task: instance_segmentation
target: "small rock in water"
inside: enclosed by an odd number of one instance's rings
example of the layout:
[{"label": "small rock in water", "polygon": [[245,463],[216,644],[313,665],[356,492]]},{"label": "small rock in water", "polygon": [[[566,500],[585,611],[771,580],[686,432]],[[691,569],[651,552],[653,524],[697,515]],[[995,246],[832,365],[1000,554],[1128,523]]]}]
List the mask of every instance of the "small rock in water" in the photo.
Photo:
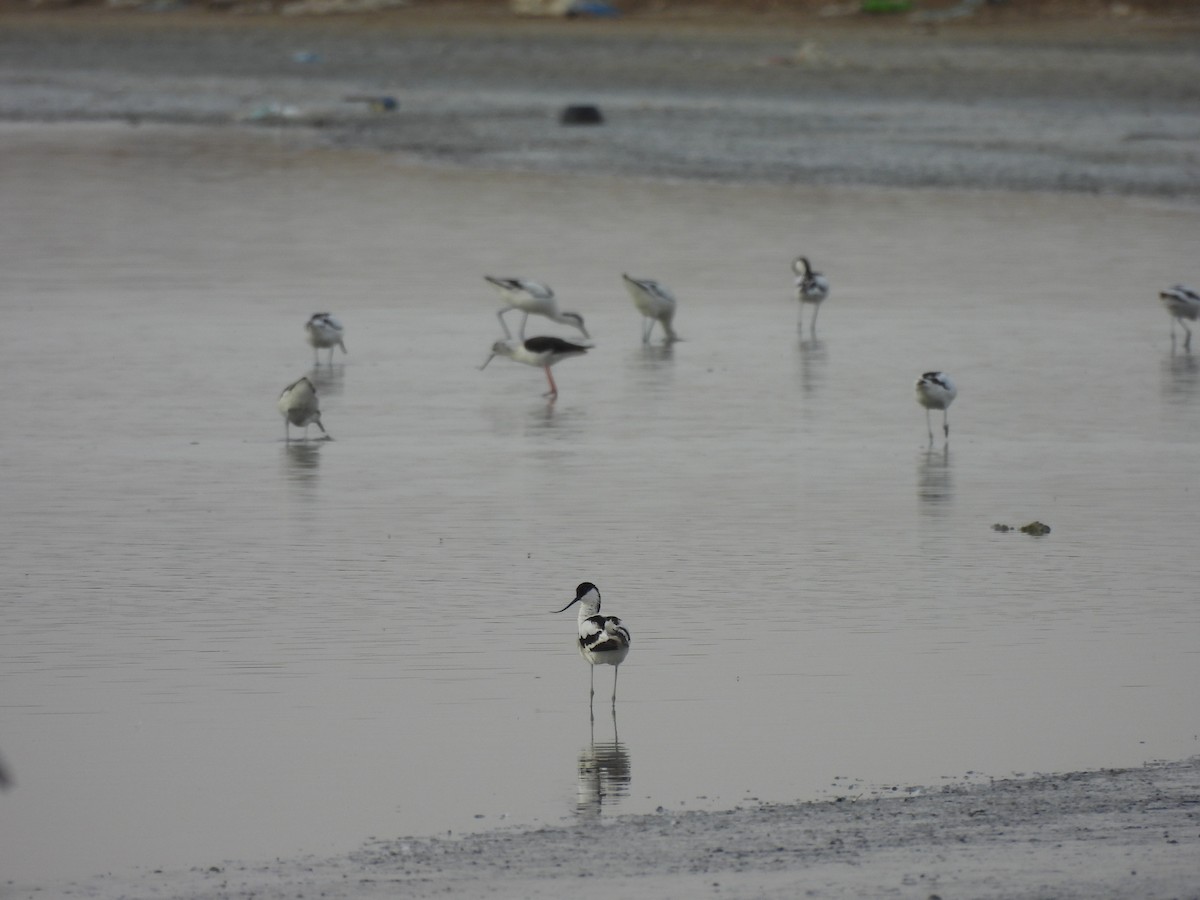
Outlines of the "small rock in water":
[{"label": "small rock in water", "polygon": [[1017,531],[1034,536],[1042,536],[1051,532],[1051,528],[1047,525],[1036,520],[1028,524],[1019,528],[1000,523],[996,523],[991,526],[992,530],[1003,533],[1013,531]]}]

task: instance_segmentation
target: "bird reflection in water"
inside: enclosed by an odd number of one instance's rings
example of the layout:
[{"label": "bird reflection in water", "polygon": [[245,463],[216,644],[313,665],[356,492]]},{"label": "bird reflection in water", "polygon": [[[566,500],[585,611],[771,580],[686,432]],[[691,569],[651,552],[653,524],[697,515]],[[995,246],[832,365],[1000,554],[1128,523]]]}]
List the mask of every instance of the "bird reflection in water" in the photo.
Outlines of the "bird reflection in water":
[{"label": "bird reflection in water", "polygon": [[344,389],[344,378],[346,366],[342,363],[315,366],[307,372],[307,376],[317,389],[322,397],[336,396],[342,394]]},{"label": "bird reflection in water", "polygon": [[798,343],[798,368],[801,387],[804,393],[811,394],[821,387],[825,379],[825,369],[828,359],[827,347],[825,342],[814,338],[801,338]]},{"label": "bird reflection in water", "polygon": [[285,476],[290,483],[308,486],[314,485],[317,479],[321,447],[325,445],[321,442],[292,442],[284,446],[283,467]]},{"label": "bird reflection in water", "polygon": [[1173,341],[1170,355],[1165,357],[1162,368],[1162,395],[1167,400],[1186,400],[1194,396],[1200,384],[1200,368],[1195,357],[1190,350],[1177,351]]},{"label": "bird reflection in water", "polygon": [[316,469],[319,465],[322,442],[291,442],[285,446],[285,455],[289,468],[298,469]]},{"label": "bird reflection in water", "polygon": [[649,343],[639,346],[633,356],[639,364],[647,368],[658,368],[661,364],[670,362],[673,358],[674,352],[674,342],[669,342],[660,344]]},{"label": "bird reflection in water", "polygon": [[922,504],[935,508],[953,501],[953,486],[949,447],[945,444],[940,450],[929,448],[918,455],[917,480],[917,495]]},{"label": "bird reflection in water", "polygon": [[632,767],[629,751],[618,739],[615,707],[612,711],[613,737],[611,741],[595,741],[595,718],[592,716],[590,742],[579,753],[576,813],[584,818],[598,818],[606,806],[616,806],[623,798],[628,796],[632,775]]},{"label": "bird reflection in water", "polygon": [[527,420],[532,430],[543,430],[555,428],[558,423],[558,413],[554,399],[546,397],[545,406],[532,406]]}]

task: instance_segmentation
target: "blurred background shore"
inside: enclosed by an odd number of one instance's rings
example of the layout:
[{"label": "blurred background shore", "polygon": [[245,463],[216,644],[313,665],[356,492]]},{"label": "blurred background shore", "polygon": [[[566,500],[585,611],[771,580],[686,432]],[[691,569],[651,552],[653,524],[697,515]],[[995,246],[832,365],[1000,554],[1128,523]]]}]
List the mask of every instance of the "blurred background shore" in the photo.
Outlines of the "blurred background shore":
[{"label": "blurred background shore", "polygon": [[[1200,195],[1196,150],[1200,137],[1194,113],[1200,94],[1200,7],[1185,2],[921,2],[871,14],[859,3],[580,3],[574,16],[520,14],[507,2],[448,3],[347,0],[190,4],[167,0],[130,4],[6,2],[0,8],[0,123],[95,121],[291,128],[295,140],[377,149],[419,162],[502,170],[580,172],[787,183],[1052,190],[1194,198]],[[575,103],[596,106],[603,118],[597,127],[563,125],[562,110]]]}]

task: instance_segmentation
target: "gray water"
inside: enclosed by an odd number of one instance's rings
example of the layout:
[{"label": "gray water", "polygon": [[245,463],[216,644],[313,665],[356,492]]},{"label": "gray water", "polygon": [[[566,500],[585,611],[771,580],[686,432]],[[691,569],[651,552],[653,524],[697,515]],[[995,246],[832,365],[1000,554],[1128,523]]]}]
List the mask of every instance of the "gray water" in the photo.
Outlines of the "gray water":
[{"label": "gray water", "polygon": [[[0,800],[3,877],[24,884],[101,872],[350,850],[366,838],[568,822],[600,816],[861,794],[888,787],[1179,758],[1199,752],[1196,538],[1200,364],[1173,341],[1155,292],[1176,281],[1196,281],[1197,209],[1131,199],[688,184],[420,170],[381,156],[299,149],[291,139],[109,127],[6,127],[0,157],[0,270],[4,387],[0,751],[16,783]],[[499,330],[484,273],[542,278],[586,318],[597,348],[555,368],[561,397],[548,405],[542,373],[501,358],[477,371]],[[573,648],[574,611],[555,617],[581,580],[594,580],[635,641],[610,715],[611,669],[596,672],[595,724],[589,722],[588,669]],[[679,295],[679,345],[645,347],[620,272],[661,279]],[[284,443],[275,397],[303,373],[317,380],[331,442]],[[815,341],[798,333],[789,262],[802,249],[834,284]],[[958,380],[949,448],[929,442],[911,382],[932,367]],[[301,325],[318,309],[343,318],[349,352],[314,370]],[[1053,528],[1043,539],[992,530],[1037,519]],[[572,332],[534,317],[528,334]]]}]

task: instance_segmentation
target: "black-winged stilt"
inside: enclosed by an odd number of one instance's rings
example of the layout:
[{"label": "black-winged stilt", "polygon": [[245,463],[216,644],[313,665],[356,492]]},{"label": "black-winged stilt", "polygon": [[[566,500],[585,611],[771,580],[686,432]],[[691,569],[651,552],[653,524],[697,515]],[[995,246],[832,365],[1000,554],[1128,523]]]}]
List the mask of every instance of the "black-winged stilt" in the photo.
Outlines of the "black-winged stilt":
[{"label": "black-winged stilt", "polygon": [[543,395],[553,399],[557,397],[557,388],[551,373],[551,367],[561,360],[585,354],[591,348],[586,345],[575,344],[556,337],[546,336],[536,336],[523,341],[513,339],[497,341],[493,345],[489,356],[480,369],[485,368],[495,356],[501,355],[525,364],[543,368],[549,383],[550,391]]}]

